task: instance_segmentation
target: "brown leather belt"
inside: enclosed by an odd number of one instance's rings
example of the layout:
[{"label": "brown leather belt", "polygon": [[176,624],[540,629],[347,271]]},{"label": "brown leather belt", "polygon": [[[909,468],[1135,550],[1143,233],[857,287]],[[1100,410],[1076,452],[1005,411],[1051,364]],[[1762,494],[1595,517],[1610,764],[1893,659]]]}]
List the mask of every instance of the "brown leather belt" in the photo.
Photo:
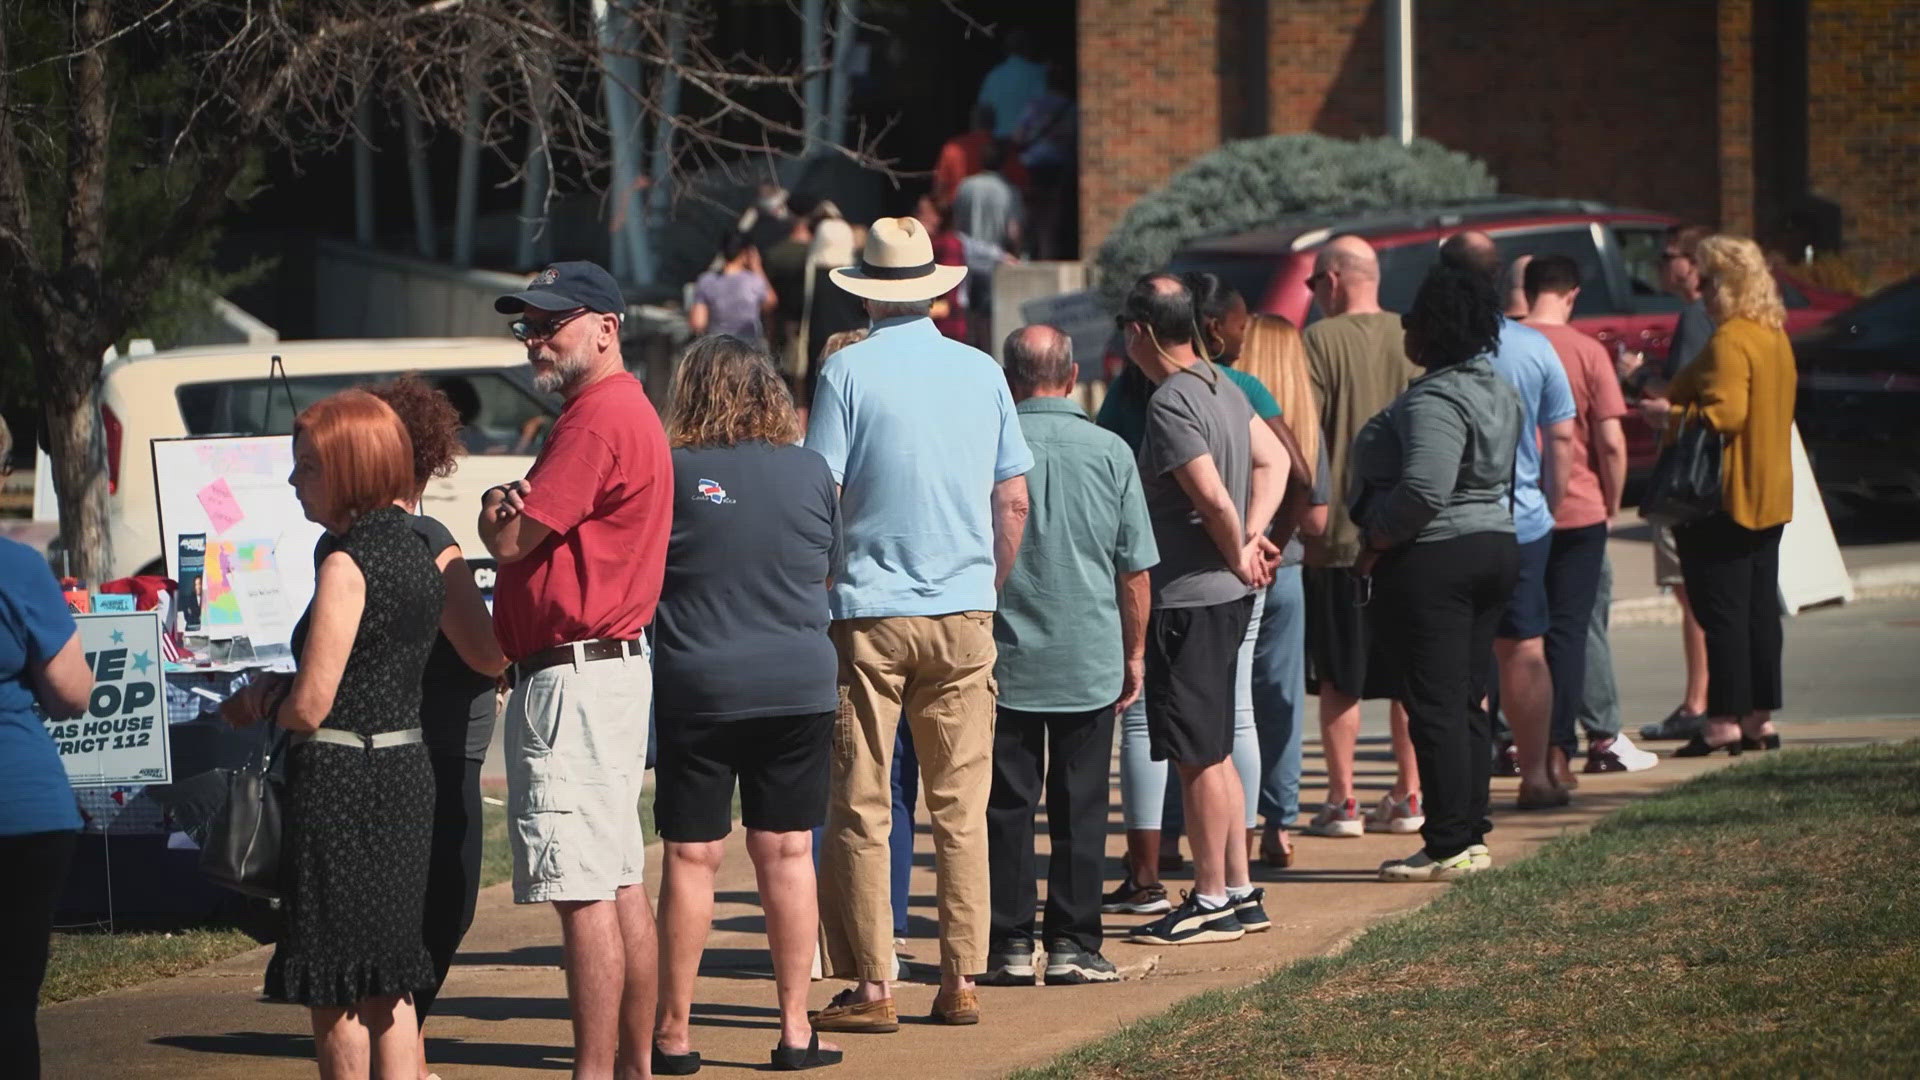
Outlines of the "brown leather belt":
[{"label": "brown leather belt", "polygon": [[[509,680],[511,685],[517,685],[519,681],[541,670],[575,662],[575,643],[568,643],[535,652],[509,666]],[[595,639],[579,643],[581,661],[594,661],[619,658],[625,655],[641,655],[640,645],[637,640]]]}]

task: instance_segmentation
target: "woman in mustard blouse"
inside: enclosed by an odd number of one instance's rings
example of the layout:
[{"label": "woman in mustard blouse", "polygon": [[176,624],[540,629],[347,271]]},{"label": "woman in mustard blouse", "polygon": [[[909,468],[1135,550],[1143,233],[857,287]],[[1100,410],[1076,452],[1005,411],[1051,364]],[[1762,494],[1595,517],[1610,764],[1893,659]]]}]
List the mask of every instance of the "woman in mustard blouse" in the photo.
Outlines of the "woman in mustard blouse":
[{"label": "woman in mustard blouse", "polygon": [[1702,241],[1698,249],[1703,297],[1718,328],[1699,358],[1680,373],[1669,386],[1670,428],[1686,417],[1702,418],[1725,438],[1722,466],[1723,510],[1676,529],[1676,540],[1689,597],[1706,637],[1709,670],[1708,715],[1703,728],[1676,756],[1702,756],[1724,747],[1729,753],[1779,746],[1770,715],[1782,705],[1782,632],[1778,590],[1779,548],[1784,525],[1792,516],[1793,495],[1790,445],[1797,380],[1793,353],[1783,329],[1784,310],[1776,284],[1756,243],[1741,237],[1715,236]]}]

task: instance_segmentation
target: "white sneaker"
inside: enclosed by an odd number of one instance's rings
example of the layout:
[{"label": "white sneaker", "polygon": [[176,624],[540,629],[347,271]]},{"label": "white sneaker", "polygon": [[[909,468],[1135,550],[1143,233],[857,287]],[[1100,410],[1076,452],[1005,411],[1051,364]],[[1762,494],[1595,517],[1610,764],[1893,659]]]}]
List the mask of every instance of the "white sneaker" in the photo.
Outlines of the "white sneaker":
[{"label": "white sneaker", "polygon": [[1350,798],[1340,804],[1326,803],[1303,831],[1309,835],[1334,838],[1356,838],[1364,835],[1365,825],[1358,810],[1357,800]]},{"label": "white sneaker", "polygon": [[1466,850],[1466,854],[1471,858],[1475,871],[1491,869],[1493,862],[1489,847],[1484,844],[1472,844]]},{"label": "white sneaker", "polygon": [[1636,772],[1651,769],[1660,762],[1658,756],[1635,746],[1625,733],[1621,732],[1597,748],[1590,747],[1583,771],[1590,774],[1616,772]]},{"label": "white sneaker", "polygon": [[1364,827],[1366,832],[1383,832],[1401,835],[1418,833],[1423,826],[1425,819],[1419,793],[1409,794],[1405,800],[1397,800],[1389,793],[1381,798],[1368,812],[1364,820]]},{"label": "white sneaker", "polygon": [[[1422,850],[1407,858],[1382,863],[1379,873],[1379,880],[1393,882],[1446,881],[1480,871],[1483,867],[1479,865],[1470,850],[1461,852],[1447,859],[1434,861]],[[1488,866],[1491,861],[1488,855]]]}]

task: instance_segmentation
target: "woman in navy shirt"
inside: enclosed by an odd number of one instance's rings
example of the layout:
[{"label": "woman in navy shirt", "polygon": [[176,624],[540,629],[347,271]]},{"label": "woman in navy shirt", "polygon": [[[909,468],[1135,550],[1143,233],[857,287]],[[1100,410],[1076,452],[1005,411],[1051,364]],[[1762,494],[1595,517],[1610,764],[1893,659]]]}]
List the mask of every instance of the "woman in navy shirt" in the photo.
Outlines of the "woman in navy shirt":
[{"label": "woman in navy shirt", "polygon": [[[11,884],[0,892],[0,1076],[34,1078],[40,1074],[35,1012],[47,962],[54,905],[61,893],[81,820],[60,758],[35,704],[51,718],[66,719],[83,714],[92,690],[92,673],[82,653],[78,630],[49,567],[37,552],[12,540],[0,539],[0,864],[7,868]],[[8,441],[0,430],[0,461],[5,459]]]}]

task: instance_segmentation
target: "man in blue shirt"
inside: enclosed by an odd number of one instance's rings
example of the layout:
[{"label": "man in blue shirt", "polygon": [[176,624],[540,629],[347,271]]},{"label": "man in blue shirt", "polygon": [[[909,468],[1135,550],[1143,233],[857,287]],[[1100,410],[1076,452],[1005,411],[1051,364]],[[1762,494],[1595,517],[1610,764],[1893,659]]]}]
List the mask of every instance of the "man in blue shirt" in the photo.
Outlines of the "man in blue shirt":
[{"label": "man in blue shirt", "polygon": [[[1493,366],[1518,391],[1526,412],[1514,468],[1512,505],[1521,565],[1518,582],[1494,641],[1500,676],[1500,707],[1509,724],[1521,779],[1517,807],[1528,810],[1565,805],[1574,780],[1563,750],[1550,763],[1548,739],[1552,708],[1552,684],[1543,644],[1549,621],[1546,575],[1556,509],[1567,484],[1573,457],[1575,404],[1566,374],[1550,341],[1539,332],[1504,316]],[[1441,247],[1441,261],[1497,279],[1501,260],[1493,240],[1484,232],[1470,231],[1451,236]]]},{"label": "man in blue shirt", "polygon": [[830,972],[858,981],[814,1017],[818,1031],[894,1032],[899,1022],[888,984],[894,970],[888,841],[891,824],[890,770],[897,725],[904,716],[914,736],[935,839],[943,985],[932,1010],[935,1023],[977,1024],[978,1004],[971,976],[987,970],[990,912],[986,810],[991,784],[995,594],[1012,569],[1029,509],[1025,475],[1034,465],[1000,369],[987,354],[942,336],[929,317],[931,302],[959,285],[966,268],[936,265],[926,227],[912,217],[876,221],[857,265],[832,271],[834,284],[864,301],[874,329],[869,337],[834,354],[820,372],[806,444],[824,457],[840,490],[843,541],[830,595],[831,631],[840,659],[841,707],[822,863],[822,923]]}]

